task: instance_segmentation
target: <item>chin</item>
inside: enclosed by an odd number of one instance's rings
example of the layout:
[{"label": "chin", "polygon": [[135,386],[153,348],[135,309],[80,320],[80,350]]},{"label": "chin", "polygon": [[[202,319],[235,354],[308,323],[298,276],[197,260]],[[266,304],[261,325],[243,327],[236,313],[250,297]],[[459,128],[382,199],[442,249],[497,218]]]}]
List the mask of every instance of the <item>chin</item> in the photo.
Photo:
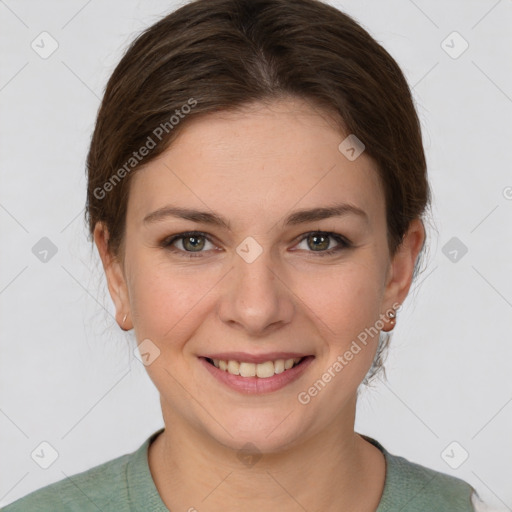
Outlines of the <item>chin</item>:
[{"label": "chin", "polygon": [[298,443],[305,434],[305,426],[297,423],[298,415],[286,411],[283,407],[278,410],[264,412],[260,409],[256,410],[246,410],[242,413],[239,408],[237,413],[229,417],[223,416],[222,425],[226,430],[217,424],[210,424],[208,428],[210,435],[220,444],[237,452],[253,451],[257,454],[266,454],[279,453],[285,451]]}]

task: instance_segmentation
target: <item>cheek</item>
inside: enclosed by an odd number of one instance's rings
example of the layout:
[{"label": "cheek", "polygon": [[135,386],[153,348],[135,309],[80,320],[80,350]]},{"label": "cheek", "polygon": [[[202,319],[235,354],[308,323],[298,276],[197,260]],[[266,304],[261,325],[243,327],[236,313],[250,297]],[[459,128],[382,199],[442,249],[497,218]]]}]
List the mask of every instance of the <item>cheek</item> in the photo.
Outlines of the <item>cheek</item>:
[{"label": "cheek", "polygon": [[379,270],[376,264],[355,263],[348,260],[346,265],[331,267],[322,274],[315,275],[314,279],[300,280],[297,285],[297,294],[316,320],[317,325],[321,327],[327,339],[343,345],[358,335],[365,328],[375,324],[380,312],[380,290],[378,284],[382,278],[378,275]]},{"label": "cheek", "polygon": [[[381,303],[380,288],[375,284],[379,278],[377,265],[349,264],[320,279],[315,279],[315,286],[305,302],[308,307],[304,309],[314,322],[323,339],[323,345],[319,355],[321,363],[303,394],[313,400],[330,404],[330,408],[314,414],[323,415],[326,422],[332,410],[342,410],[346,403],[354,394],[367,373],[374,359],[379,340],[380,323],[376,323],[379,319]],[[301,297],[307,292],[303,289]]]},{"label": "cheek", "polygon": [[202,315],[207,304],[207,294],[216,280],[207,277],[211,274],[192,269],[186,269],[175,264],[171,266],[168,262],[160,262],[148,259],[137,262],[136,269],[130,284],[130,300],[134,318],[136,337],[140,341],[145,338],[150,338],[159,344],[165,342],[167,346],[170,340],[175,340],[172,345],[178,347],[180,340],[186,340],[198,325],[198,317]]}]

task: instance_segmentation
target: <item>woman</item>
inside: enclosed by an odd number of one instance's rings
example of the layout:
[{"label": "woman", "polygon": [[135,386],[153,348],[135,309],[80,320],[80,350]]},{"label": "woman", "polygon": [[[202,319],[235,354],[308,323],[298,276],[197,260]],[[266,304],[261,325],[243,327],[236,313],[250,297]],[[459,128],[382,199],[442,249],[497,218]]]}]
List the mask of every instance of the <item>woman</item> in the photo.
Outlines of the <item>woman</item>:
[{"label": "woman", "polygon": [[195,0],[146,29],[129,48],[108,82],[88,154],[87,220],[102,261],[120,327],[135,332],[141,359],[160,394],[165,427],[152,435],[136,451],[34,492],[4,509],[8,512],[37,510],[256,511],[473,511],[476,493],[468,483],[390,454],[378,441],[353,431],[358,390],[380,371],[388,333],[417,273],[426,236],[422,218],[431,200],[420,128],[408,85],[396,62],[363,28],[337,9],[315,0]]}]

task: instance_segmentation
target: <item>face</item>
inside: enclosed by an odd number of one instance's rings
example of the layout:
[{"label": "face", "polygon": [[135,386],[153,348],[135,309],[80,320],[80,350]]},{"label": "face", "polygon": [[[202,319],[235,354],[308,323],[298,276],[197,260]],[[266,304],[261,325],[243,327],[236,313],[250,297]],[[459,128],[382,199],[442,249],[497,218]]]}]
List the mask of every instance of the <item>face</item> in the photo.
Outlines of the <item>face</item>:
[{"label": "face", "polygon": [[[411,282],[414,263],[424,238],[422,223],[413,223],[406,240],[394,259],[390,259],[387,241],[384,197],[373,160],[364,153],[351,162],[338,148],[344,137],[332,121],[300,100],[287,99],[273,104],[271,108],[259,105],[239,113],[217,113],[192,120],[166,152],[133,174],[129,196],[123,263],[111,258],[105,248],[106,232],[99,223],[94,236],[106,270],[110,293],[115,303],[119,322],[127,312],[129,323],[147,355],[147,372],[160,393],[165,421],[235,449],[250,441],[266,454],[291,447],[340,423],[352,428],[357,389],[371,365],[380,336],[364,335],[365,329],[382,329],[384,313],[405,299]],[[295,367],[283,370],[282,360],[304,358]],[[255,370],[260,376],[231,375],[217,359],[228,362],[230,371],[249,375]]]}]

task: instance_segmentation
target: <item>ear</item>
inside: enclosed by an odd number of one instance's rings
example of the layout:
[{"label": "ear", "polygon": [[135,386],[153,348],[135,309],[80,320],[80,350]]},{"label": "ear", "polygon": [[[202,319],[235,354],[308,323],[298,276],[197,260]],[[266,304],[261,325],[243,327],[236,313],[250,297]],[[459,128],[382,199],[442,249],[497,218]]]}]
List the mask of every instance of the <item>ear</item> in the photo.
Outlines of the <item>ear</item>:
[{"label": "ear", "polygon": [[416,261],[425,239],[425,231],[423,223],[420,219],[414,219],[410,224],[409,228],[403,239],[402,243],[397,250],[389,266],[383,301],[387,310],[392,309],[393,304],[397,303],[402,304],[408,294],[413,278],[414,268]]},{"label": "ear", "polygon": [[[108,288],[116,309],[116,321],[123,330],[127,330],[131,328],[130,307],[128,291],[121,262],[108,250],[109,233],[107,228],[103,222],[97,222],[94,231],[94,240],[100,256],[107,279]],[[125,322],[123,322],[125,315],[128,315]]]}]

